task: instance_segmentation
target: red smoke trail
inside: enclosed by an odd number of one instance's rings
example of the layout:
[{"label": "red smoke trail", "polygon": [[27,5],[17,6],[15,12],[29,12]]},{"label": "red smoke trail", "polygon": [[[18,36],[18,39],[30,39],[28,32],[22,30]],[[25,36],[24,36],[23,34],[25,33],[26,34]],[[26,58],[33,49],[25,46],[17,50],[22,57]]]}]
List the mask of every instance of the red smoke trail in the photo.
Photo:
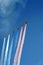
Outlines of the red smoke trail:
[{"label": "red smoke trail", "polygon": [[[26,34],[26,26],[27,26],[27,24],[25,24],[25,26],[24,26],[24,32],[22,31],[22,28],[20,32],[20,37],[19,37],[18,46],[17,47],[16,53],[14,58],[14,64],[13,65],[20,65],[20,59],[21,59],[22,49],[23,49],[24,39],[25,39],[25,34]],[[22,32],[23,32],[23,36],[22,36]],[[21,37],[22,37],[22,40],[21,40]],[[21,41],[21,42],[20,42]],[[21,43],[21,44],[20,44]]]},{"label": "red smoke trail", "polygon": [[20,47],[19,55],[18,58],[17,65],[20,65],[21,56],[24,43],[25,36],[26,32],[26,28],[27,24],[25,24],[23,35]]},{"label": "red smoke trail", "polygon": [[12,65],[16,65],[17,61],[17,59],[19,52],[19,48],[21,40],[22,34],[23,29],[21,27],[20,36],[19,37],[17,49],[15,55],[14,60],[14,64]]}]

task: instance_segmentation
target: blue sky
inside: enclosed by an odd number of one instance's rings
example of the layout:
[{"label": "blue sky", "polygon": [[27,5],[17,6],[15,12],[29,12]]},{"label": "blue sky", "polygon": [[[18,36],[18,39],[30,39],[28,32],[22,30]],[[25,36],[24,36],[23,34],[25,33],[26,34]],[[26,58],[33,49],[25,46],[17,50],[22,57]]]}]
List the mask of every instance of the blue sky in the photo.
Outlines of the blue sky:
[{"label": "blue sky", "polygon": [[6,14],[7,12],[5,7],[4,6],[5,12],[4,14],[2,10],[2,13],[0,8],[0,14],[1,12],[0,17],[0,52],[1,54],[1,49],[3,41],[3,36],[6,35],[6,37],[8,33],[14,29],[19,25],[25,22],[26,21],[28,21],[27,32],[26,33],[25,44],[24,44],[22,56],[21,61],[21,65],[43,65],[43,0],[21,0],[23,1],[19,0],[21,1],[17,0],[19,1],[15,3],[14,1],[14,5],[10,6],[14,8],[10,8],[8,12],[11,10],[11,13],[8,13],[8,15]]}]

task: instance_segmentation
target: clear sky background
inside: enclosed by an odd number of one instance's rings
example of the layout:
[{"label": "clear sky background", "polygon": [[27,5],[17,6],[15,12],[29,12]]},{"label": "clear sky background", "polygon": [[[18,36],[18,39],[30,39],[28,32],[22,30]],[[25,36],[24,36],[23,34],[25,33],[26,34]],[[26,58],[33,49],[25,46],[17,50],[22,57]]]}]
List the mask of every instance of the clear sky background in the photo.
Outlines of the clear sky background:
[{"label": "clear sky background", "polygon": [[14,29],[19,25],[20,25],[26,21],[28,21],[28,23],[26,35],[25,42],[24,43],[26,44],[24,44],[22,56],[21,61],[21,65],[43,65],[43,0],[22,0],[21,2],[21,0],[17,2],[15,3],[17,4],[13,5],[13,11],[11,7],[10,10],[8,12],[11,10],[12,14],[11,12],[9,15],[6,14],[7,12],[3,14],[4,13],[2,13],[4,11],[2,8],[3,11],[1,13],[1,11],[1,8],[0,10],[1,15],[0,13],[0,52],[1,54],[1,50],[3,41],[3,36],[6,35],[7,37],[8,32],[12,31]]}]

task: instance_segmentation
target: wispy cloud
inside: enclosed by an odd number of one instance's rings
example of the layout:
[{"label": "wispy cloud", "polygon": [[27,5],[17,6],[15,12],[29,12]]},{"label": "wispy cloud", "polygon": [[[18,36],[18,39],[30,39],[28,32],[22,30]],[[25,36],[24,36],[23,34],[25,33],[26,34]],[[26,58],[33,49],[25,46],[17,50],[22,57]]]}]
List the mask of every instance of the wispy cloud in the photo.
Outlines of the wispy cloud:
[{"label": "wispy cloud", "polygon": [[26,1],[28,0],[0,0],[0,14],[3,15],[9,15],[13,10],[13,8],[15,12],[16,6],[15,4],[18,3],[23,6],[21,7],[23,7],[26,5]]},{"label": "wispy cloud", "polygon": [[22,10],[26,5],[26,4],[28,0],[0,0],[0,15],[2,18],[0,20],[0,35],[5,34],[7,32],[9,32],[10,28],[14,27],[15,26],[15,22],[18,21],[19,18]]}]

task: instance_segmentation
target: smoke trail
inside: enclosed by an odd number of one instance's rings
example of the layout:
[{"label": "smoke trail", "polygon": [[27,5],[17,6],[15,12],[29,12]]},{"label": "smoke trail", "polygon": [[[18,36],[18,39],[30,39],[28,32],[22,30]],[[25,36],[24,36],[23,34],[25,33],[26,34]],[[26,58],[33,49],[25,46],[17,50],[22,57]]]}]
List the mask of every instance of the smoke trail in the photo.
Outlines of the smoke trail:
[{"label": "smoke trail", "polygon": [[7,57],[8,53],[9,43],[10,38],[10,34],[9,33],[8,38],[6,48],[4,60],[4,65],[6,65]]},{"label": "smoke trail", "polygon": [[26,26],[28,25],[25,24],[24,32],[23,35],[20,47],[20,52],[19,53],[17,65],[20,65],[21,56],[23,47],[25,37],[26,31]]},{"label": "smoke trail", "polygon": [[[11,56],[13,44],[13,38],[11,42],[10,50],[8,58],[8,63],[7,61],[8,64],[6,65],[10,65]],[[17,33],[15,41],[15,48],[16,46],[16,45],[18,37],[18,33]]]},{"label": "smoke trail", "polygon": [[6,38],[4,37],[3,45],[2,49],[1,58],[1,65],[2,65],[4,58],[3,60],[4,56],[5,44]]},{"label": "smoke trail", "polygon": [[10,65],[11,56],[13,44],[13,40],[12,38],[10,49],[8,57],[7,65]]},{"label": "smoke trail", "polygon": [[23,28],[21,28],[20,34],[18,42],[17,48],[14,59],[14,64],[12,65],[16,65],[17,61],[17,58],[19,50],[20,43],[22,35]]}]

